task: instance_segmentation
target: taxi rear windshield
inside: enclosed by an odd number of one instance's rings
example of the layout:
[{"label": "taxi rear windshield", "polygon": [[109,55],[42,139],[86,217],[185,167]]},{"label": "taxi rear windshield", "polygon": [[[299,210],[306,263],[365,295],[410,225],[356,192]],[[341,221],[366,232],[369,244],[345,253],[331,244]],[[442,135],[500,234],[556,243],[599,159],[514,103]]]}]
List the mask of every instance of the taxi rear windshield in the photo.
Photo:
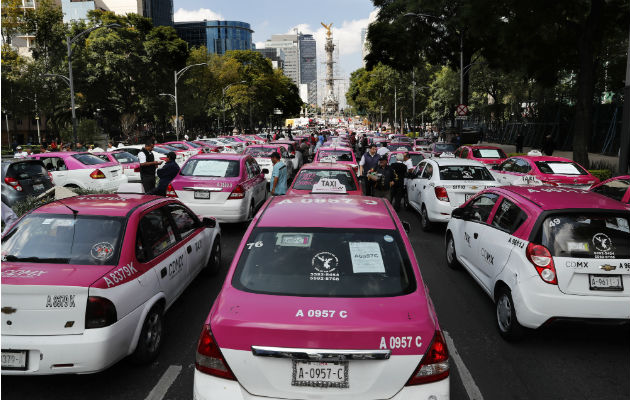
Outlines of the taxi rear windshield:
[{"label": "taxi rear windshield", "polygon": [[92,265],[117,265],[122,240],[121,235],[124,219],[117,217],[89,216],[77,215],[75,219],[72,215],[31,214],[24,217],[14,229],[5,235],[2,241],[2,259],[8,261],[57,264]]},{"label": "taxi rear windshield", "polygon": [[416,280],[402,240],[396,231],[389,230],[303,229],[258,228],[253,231],[246,243],[240,258],[231,285],[240,290],[257,293],[292,296],[317,297],[386,297],[404,295],[416,290]]},{"label": "taxi rear windshield", "polygon": [[317,161],[325,161],[328,159],[339,161],[353,161],[352,154],[350,151],[341,151],[323,150],[319,150]]},{"label": "taxi rear windshield", "polygon": [[339,183],[345,186],[347,191],[352,191],[357,190],[354,179],[349,171],[337,170],[315,169],[310,169],[306,170],[302,170],[295,179],[293,189],[300,190],[312,190],[313,186],[319,182],[322,178],[333,179],[337,179]]},{"label": "taxi rear windshield", "polygon": [[139,162],[139,158],[127,152],[115,152],[110,154],[112,154],[112,155],[117,161],[118,162],[122,164],[135,163]]},{"label": "taxi rear windshield", "polygon": [[98,157],[94,155],[88,153],[85,153],[81,154],[77,154],[72,156],[80,162],[85,165],[95,165],[104,163],[110,161],[105,161]]},{"label": "taxi rear windshield", "polygon": [[239,161],[231,160],[205,159],[193,159],[188,161],[182,169],[179,175],[186,176],[211,177],[239,177]]},{"label": "taxi rear windshield", "polygon": [[270,157],[272,153],[277,151],[279,150],[275,148],[255,147],[249,146],[251,147],[247,147],[244,154],[247,154],[252,156],[253,157]]},{"label": "taxi rear windshield", "polygon": [[477,158],[494,158],[498,159],[503,158],[507,158],[507,157],[503,150],[499,149],[473,149],[472,152],[474,157]]},{"label": "taxi rear windshield", "polygon": [[542,244],[547,247],[553,256],[560,257],[591,258],[630,258],[630,236],[629,219],[627,215],[607,214],[562,214],[549,216],[543,221],[541,238]]},{"label": "taxi rear windshield", "polygon": [[442,152],[454,152],[457,148],[458,147],[456,144],[444,143],[439,143],[435,145],[435,151]]},{"label": "taxi rear windshield", "polygon": [[458,166],[455,165],[451,166],[439,166],[440,178],[442,180],[477,180],[490,181],[494,180],[493,176],[488,170],[488,169],[482,166]]},{"label": "taxi rear windshield", "polygon": [[548,174],[573,175],[586,175],[587,171],[585,170],[579,165],[573,162],[563,162],[539,161],[535,163],[541,173]]}]

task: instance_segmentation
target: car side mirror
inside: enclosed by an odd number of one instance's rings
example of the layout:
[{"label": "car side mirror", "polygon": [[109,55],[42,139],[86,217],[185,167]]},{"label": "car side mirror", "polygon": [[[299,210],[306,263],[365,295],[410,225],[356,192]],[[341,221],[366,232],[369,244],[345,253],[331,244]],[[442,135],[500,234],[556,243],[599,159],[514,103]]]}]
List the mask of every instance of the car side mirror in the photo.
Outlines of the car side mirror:
[{"label": "car side mirror", "polygon": [[269,173],[269,171],[266,167],[265,169],[262,169],[262,174],[266,174],[265,175]]},{"label": "car side mirror", "polygon": [[498,170],[500,169],[500,165],[494,165],[490,168],[493,170]]},{"label": "car side mirror", "polygon": [[404,229],[406,233],[410,233],[411,227],[410,223],[407,221],[401,221]]},{"label": "car side mirror", "polygon": [[216,219],[209,217],[205,217],[202,219],[202,223],[204,227],[209,228],[215,228],[217,223],[216,224]]},{"label": "car side mirror", "polygon": [[469,219],[469,213],[467,209],[463,208],[457,208],[453,210],[451,216],[453,218],[466,220]]}]

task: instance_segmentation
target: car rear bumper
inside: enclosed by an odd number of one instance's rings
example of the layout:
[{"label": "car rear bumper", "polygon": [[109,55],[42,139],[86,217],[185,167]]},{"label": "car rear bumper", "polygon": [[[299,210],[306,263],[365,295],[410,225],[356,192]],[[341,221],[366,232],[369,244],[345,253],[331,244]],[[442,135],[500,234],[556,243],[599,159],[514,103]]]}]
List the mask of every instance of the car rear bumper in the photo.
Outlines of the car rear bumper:
[{"label": "car rear bumper", "polygon": [[2,350],[28,350],[27,370],[2,370],[2,375],[40,375],[92,373],[102,371],[128,355],[132,339],[142,312],[141,306],[109,327],[94,329],[86,329],[82,334],[72,335],[38,336],[16,336],[2,335],[1,342]]},{"label": "car rear bumper", "polygon": [[249,210],[247,198],[243,199],[237,200],[236,199],[228,200],[222,203],[212,204],[206,204],[186,202],[186,205],[197,214],[203,217],[213,217],[219,222],[223,223],[244,222],[247,218],[247,214]]},{"label": "car rear bumper", "polygon": [[126,175],[121,174],[115,178],[97,179],[89,179],[93,182],[87,181],[86,188],[90,190],[99,190],[103,191],[116,190],[121,184],[128,183],[128,179]]},{"label": "car rear bumper", "polygon": [[427,211],[428,217],[431,222],[447,223],[451,218],[451,213],[455,207],[452,206],[448,203],[437,201],[435,201],[431,204],[425,204]]},{"label": "car rear bumper", "polygon": [[[266,400],[280,400],[280,398],[262,397],[253,395],[248,392],[236,381],[215,377],[195,370],[194,375],[193,399],[196,400],[253,400],[257,399]],[[410,386],[406,386],[394,396],[389,399],[393,400],[423,400],[427,399],[436,400],[448,400],[450,395],[449,378],[436,382],[422,385]],[[353,397],[334,396],[329,398],[340,399],[349,399]],[[326,398],[325,394],[318,392],[316,397],[311,398]],[[363,400],[369,400],[364,397]]]},{"label": "car rear bumper", "polygon": [[594,296],[565,294],[559,291],[558,286],[544,283],[540,277],[536,275],[519,282],[518,286],[512,289],[512,294],[518,321],[522,325],[529,328],[538,328],[550,319],[562,319],[567,318],[598,321],[615,320],[630,320],[630,296]]}]

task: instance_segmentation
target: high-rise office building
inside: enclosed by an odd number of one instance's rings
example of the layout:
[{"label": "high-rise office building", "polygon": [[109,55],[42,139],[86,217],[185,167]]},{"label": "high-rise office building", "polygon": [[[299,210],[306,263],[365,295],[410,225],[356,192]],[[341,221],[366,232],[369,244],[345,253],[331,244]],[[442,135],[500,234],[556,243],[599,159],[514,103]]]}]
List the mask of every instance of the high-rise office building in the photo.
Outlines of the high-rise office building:
[{"label": "high-rise office building", "polygon": [[367,32],[367,28],[362,28],[361,31],[361,39],[362,57],[363,67],[365,68],[366,64],[365,57],[367,56],[368,52]]},{"label": "high-rise office building", "polygon": [[284,68],[283,73],[292,80],[299,88],[301,84],[306,84],[308,88],[308,102],[312,104],[317,104],[317,65],[316,42],[313,36],[308,34],[295,33],[297,34],[272,35],[271,39],[265,42],[265,48],[268,49],[274,48],[282,50],[285,56]]},{"label": "high-rise office building", "polygon": [[260,49],[255,49],[255,51],[259,52],[266,58],[270,59],[272,63],[272,67],[275,69],[284,69],[285,57],[284,53],[281,49],[277,48],[264,48]]},{"label": "high-rise office building", "polygon": [[209,53],[223,54],[227,51],[234,50],[252,50],[252,35],[253,31],[248,23],[237,21],[221,21],[215,20],[211,21],[203,20],[205,21],[187,22],[176,22],[174,26],[180,38],[188,42],[190,46],[205,46]]},{"label": "high-rise office building", "polygon": [[120,15],[124,15],[134,13],[151,19],[155,26],[173,26],[173,0],[61,0],[61,4],[64,15],[64,22],[69,22],[73,20],[78,20],[87,19],[87,14],[89,10],[100,9],[113,12]]}]

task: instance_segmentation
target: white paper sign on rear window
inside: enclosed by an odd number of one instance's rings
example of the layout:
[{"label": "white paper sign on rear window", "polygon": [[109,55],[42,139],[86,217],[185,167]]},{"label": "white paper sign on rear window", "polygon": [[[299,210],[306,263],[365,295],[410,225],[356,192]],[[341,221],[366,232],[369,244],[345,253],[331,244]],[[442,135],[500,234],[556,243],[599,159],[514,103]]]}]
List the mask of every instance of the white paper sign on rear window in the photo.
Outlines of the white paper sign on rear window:
[{"label": "white paper sign on rear window", "polygon": [[321,178],[312,188],[312,193],[325,193],[342,194],[346,194],[346,187],[340,183],[338,179]]},{"label": "white paper sign on rear window", "polygon": [[201,160],[197,162],[194,170],[193,175],[198,176],[209,176],[224,177],[230,162],[217,161],[213,160]]},{"label": "white paper sign on rear window", "polygon": [[349,247],[352,263],[354,273],[385,273],[385,269],[381,253],[379,244],[375,242],[349,242]]},{"label": "white paper sign on rear window", "polygon": [[499,154],[498,150],[494,149],[479,149],[479,151],[481,158],[501,158],[500,154]]},{"label": "white paper sign on rear window", "polygon": [[547,163],[547,164],[554,174],[578,175],[580,174],[580,172],[576,167],[576,166],[570,163]]}]

